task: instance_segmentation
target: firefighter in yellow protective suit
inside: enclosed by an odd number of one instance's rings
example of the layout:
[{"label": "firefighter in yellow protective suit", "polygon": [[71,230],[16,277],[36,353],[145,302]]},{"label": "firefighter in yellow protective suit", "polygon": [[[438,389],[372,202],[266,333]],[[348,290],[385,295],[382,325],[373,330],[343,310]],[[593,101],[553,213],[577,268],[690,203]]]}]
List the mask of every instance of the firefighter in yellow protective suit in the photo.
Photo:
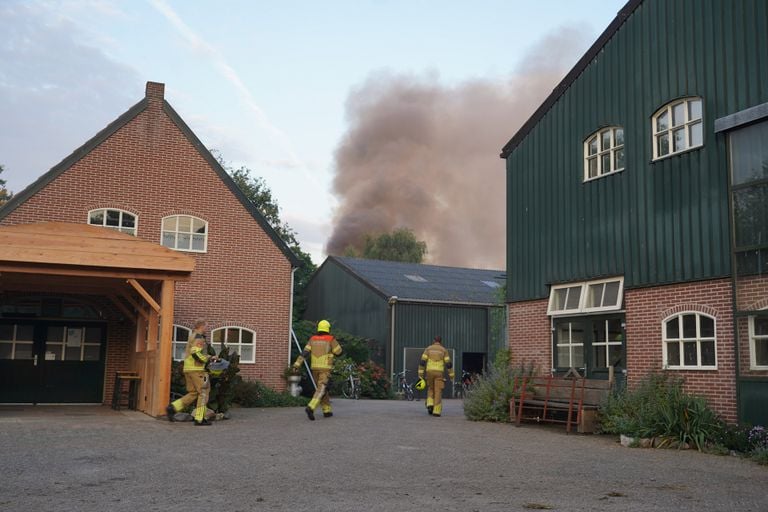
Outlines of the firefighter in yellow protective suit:
[{"label": "firefighter in yellow protective suit", "polygon": [[334,356],[338,356],[343,352],[335,337],[330,334],[330,322],[321,319],[317,327],[317,333],[310,338],[301,355],[299,355],[292,366],[296,371],[306,359],[310,359],[311,370],[316,386],[316,390],[305,411],[309,419],[314,421],[314,411],[320,403],[324,417],[332,417],[332,411],[328,391],[330,375],[333,368]]},{"label": "firefighter in yellow protective suit", "polygon": [[211,424],[205,417],[207,409],[207,404],[210,391],[210,377],[206,369],[206,364],[210,361],[215,361],[218,357],[209,355],[206,349],[205,330],[206,322],[201,320],[197,322],[187,341],[183,370],[186,382],[187,394],[167,406],[166,411],[169,421],[174,421],[174,415],[196,401],[196,406],[193,413],[195,426],[206,426]]},{"label": "firefighter in yellow protective suit", "polygon": [[426,406],[429,414],[435,416],[440,416],[442,411],[442,393],[445,385],[444,378],[444,373],[447,368],[451,382],[454,378],[454,372],[450,356],[448,350],[442,346],[442,340],[440,336],[436,336],[432,344],[425,349],[422,355],[418,371],[418,375],[420,379],[424,379],[426,374],[427,395]]}]

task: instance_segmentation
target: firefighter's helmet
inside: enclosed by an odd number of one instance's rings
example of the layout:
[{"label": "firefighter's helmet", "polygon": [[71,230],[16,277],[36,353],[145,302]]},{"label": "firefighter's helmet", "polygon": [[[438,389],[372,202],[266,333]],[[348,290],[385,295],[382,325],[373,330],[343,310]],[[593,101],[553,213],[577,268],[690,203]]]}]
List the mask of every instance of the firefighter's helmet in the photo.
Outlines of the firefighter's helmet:
[{"label": "firefighter's helmet", "polygon": [[330,323],[326,320],[320,320],[322,321],[318,322],[317,328],[317,332],[328,333],[330,333],[330,329],[331,327]]},{"label": "firefighter's helmet", "polygon": [[421,390],[425,389],[426,385],[426,381],[422,378],[421,378],[414,384],[415,389],[420,390]]}]

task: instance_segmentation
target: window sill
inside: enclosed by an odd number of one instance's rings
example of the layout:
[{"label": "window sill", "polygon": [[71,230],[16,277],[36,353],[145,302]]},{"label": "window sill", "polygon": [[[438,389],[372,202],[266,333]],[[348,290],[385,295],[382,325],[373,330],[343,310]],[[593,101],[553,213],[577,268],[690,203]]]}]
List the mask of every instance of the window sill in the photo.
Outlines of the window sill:
[{"label": "window sill", "polygon": [[588,183],[596,181],[605,178],[619,174],[625,171],[626,169],[627,168],[623,168],[618,170],[603,174],[599,176],[594,177],[585,179],[584,178],[583,183]]},{"label": "window sill", "polygon": [[718,370],[717,366],[711,367],[712,366],[704,367],[677,366],[673,367],[669,366],[664,366],[666,367],[662,367],[662,370],[667,371],[667,370],[674,371],[716,371]]},{"label": "window sill", "polygon": [[685,154],[702,149],[704,146],[704,144],[698,146],[689,148],[685,150],[655,158],[654,158],[649,162],[652,164],[663,161],[669,159],[673,157],[685,155]]}]

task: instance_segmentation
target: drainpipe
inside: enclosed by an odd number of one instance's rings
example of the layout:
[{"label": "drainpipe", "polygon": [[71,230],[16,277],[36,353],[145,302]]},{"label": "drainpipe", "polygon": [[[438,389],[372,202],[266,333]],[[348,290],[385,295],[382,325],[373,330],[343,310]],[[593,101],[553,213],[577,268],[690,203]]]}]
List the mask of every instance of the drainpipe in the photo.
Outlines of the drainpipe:
[{"label": "drainpipe", "polygon": [[295,273],[298,269],[298,266],[292,269],[291,275],[290,298],[289,320],[288,341],[288,351],[287,355],[288,361],[288,365],[292,364],[291,357],[291,345],[293,328],[292,325],[293,320],[294,294],[295,277]]},{"label": "drainpipe", "polygon": [[388,303],[390,306],[390,371],[394,377],[395,373],[394,360],[395,336],[395,307],[398,297],[396,296],[392,296],[388,299]]}]

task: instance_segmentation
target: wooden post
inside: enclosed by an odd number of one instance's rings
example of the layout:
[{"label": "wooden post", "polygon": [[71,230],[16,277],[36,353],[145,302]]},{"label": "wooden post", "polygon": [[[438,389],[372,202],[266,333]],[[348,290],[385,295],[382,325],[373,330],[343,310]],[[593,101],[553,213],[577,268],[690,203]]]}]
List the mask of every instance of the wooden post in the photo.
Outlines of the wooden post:
[{"label": "wooden post", "polygon": [[160,306],[160,343],[156,353],[155,378],[152,408],[152,415],[157,416],[165,414],[165,408],[169,402],[171,387],[172,334],[173,326],[175,281],[165,279],[162,284]]}]

